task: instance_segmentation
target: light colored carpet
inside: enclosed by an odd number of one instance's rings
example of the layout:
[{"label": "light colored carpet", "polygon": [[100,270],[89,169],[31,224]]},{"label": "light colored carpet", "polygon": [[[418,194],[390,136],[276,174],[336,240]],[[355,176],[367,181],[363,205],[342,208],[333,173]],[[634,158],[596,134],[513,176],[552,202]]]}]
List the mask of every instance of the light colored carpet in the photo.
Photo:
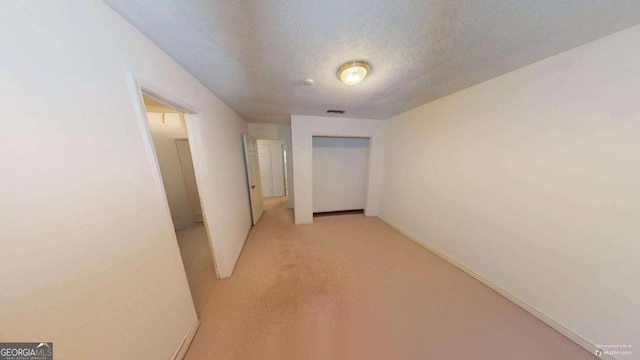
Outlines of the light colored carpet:
[{"label": "light colored carpet", "polygon": [[250,235],[233,276],[229,279],[215,280],[210,289],[212,293],[201,316],[201,325],[185,359],[395,359],[551,359],[566,360],[595,358],[586,351],[498,294],[398,233],[378,219],[355,215],[315,218],[314,224],[294,226],[292,211],[287,209],[285,198],[267,201],[268,209]]}]

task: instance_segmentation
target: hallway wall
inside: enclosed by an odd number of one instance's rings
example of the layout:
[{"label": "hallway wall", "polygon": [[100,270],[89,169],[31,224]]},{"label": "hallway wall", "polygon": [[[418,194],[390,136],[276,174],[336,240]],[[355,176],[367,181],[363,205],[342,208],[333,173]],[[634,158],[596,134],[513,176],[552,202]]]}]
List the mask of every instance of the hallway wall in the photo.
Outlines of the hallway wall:
[{"label": "hallway wall", "polygon": [[215,177],[210,189],[215,201],[206,211],[212,225],[210,230],[216,252],[214,256],[222,276],[229,276],[251,226],[240,135],[247,132],[246,122],[137,30],[99,0],[71,1],[3,1],[0,22],[6,31],[0,31],[0,105],[3,109],[0,160],[3,175],[0,180],[0,224],[2,239],[0,247],[0,341],[54,341],[56,359],[171,359],[197,319],[169,214],[154,177],[141,126],[142,108],[133,98],[132,75],[198,110],[202,117],[210,168]]},{"label": "hallway wall", "polygon": [[420,241],[450,257],[592,344],[633,344],[640,339],[640,266],[640,249],[638,219],[640,212],[640,76],[640,48],[630,45],[640,43],[639,25],[528,66],[385,120],[385,154],[380,206],[380,216]]}]

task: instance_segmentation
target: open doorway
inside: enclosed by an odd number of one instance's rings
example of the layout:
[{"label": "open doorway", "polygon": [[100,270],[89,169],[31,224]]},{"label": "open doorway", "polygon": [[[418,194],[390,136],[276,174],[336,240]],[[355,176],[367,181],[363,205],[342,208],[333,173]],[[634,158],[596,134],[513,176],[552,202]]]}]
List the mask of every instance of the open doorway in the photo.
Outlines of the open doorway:
[{"label": "open doorway", "polygon": [[283,197],[287,196],[286,152],[285,140],[273,139],[257,139],[261,183],[262,185],[262,197],[267,198]]},{"label": "open doorway", "polygon": [[288,183],[286,155],[286,142],[282,139],[275,139],[257,138],[257,144],[259,164],[260,179],[262,187],[262,194],[265,210],[269,210],[286,206],[288,199]]},{"label": "open doorway", "polygon": [[188,282],[196,311],[200,313],[209,296],[209,288],[216,277],[215,270],[208,233],[205,227],[200,199],[185,120],[183,112],[148,95],[143,95],[144,102],[156,159],[159,168],[166,197]]},{"label": "open doorway", "polygon": [[370,138],[312,136],[312,176],[313,198],[313,212],[314,216],[353,214],[365,214],[369,167]]}]

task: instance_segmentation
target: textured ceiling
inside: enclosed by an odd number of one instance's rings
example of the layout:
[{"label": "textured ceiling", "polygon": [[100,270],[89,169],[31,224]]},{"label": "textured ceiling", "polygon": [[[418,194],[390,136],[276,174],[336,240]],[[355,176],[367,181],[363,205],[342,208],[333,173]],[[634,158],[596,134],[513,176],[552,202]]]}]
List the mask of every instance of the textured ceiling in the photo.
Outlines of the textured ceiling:
[{"label": "textured ceiling", "polygon": [[[383,119],[541,59],[636,24],[640,24],[640,0],[634,0],[380,0],[301,0],[297,1],[219,0],[104,0],[114,9],[145,34],[243,117],[250,122],[288,123],[291,114],[324,115],[327,109],[346,109],[345,117]],[[344,85],[337,79],[336,70],[343,62],[360,58],[371,63],[372,72],[363,83],[352,87]],[[315,86],[303,86],[304,78],[314,78]]]}]

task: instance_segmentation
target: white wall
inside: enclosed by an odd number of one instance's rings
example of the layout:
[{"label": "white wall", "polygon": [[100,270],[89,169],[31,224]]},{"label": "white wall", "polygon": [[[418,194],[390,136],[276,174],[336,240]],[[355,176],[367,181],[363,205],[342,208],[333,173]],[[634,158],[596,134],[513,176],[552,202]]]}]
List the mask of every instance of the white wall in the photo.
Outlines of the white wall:
[{"label": "white wall", "polygon": [[263,139],[279,139],[284,140],[287,148],[287,173],[288,181],[287,185],[288,197],[288,208],[294,208],[294,180],[293,163],[292,150],[291,129],[291,125],[277,124],[267,124],[249,123],[248,126],[249,135],[256,138]]},{"label": "white wall", "polygon": [[391,118],[385,122],[385,164],[380,203],[380,217],[459,262],[593,344],[637,344],[640,337],[640,226],[640,47],[631,45],[640,43],[640,26],[629,29],[520,69]]},{"label": "white wall", "polygon": [[0,106],[3,110],[0,149],[0,224],[2,240],[0,250],[0,341],[54,341],[56,359],[171,359],[196,317],[165,199],[158,190],[139,121],[144,114],[132,98],[130,75],[141,78],[199,110],[202,116],[211,169],[216,178],[210,189],[217,199],[207,210],[219,268],[227,276],[251,226],[240,134],[247,131],[247,123],[133,27],[98,0],[72,1],[51,0],[42,2],[20,1],[3,2],[0,13],[2,54],[0,58]]},{"label": "white wall", "polygon": [[365,216],[376,216],[378,212],[378,206],[380,183],[382,172],[383,144],[382,131],[382,120],[340,118],[292,115],[291,125],[295,184],[294,183],[295,201],[295,224],[313,223],[313,215],[312,156],[312,136],[371,137],[371,149],[365,209]]},{"label": "white wall", "polygon": [[185,127],[179,114],[175,113],[169,113],[164,115],[164,124],[162,113],[159,113],[147,112],[155,150],[160,168],[170,210],[174,226],[176,230],[184,229],[193,223],[194,219],[182,172],[180,160],[174,140],[187,138],[187,132]]},{"label": "white wall", "polygon": [[313,137],[312,142],[312,176],[313,198],[313,212],[325,212],[364,209],[366,193],[369,163],[368,159],[369,151],[369,139],[365,138]]}]

